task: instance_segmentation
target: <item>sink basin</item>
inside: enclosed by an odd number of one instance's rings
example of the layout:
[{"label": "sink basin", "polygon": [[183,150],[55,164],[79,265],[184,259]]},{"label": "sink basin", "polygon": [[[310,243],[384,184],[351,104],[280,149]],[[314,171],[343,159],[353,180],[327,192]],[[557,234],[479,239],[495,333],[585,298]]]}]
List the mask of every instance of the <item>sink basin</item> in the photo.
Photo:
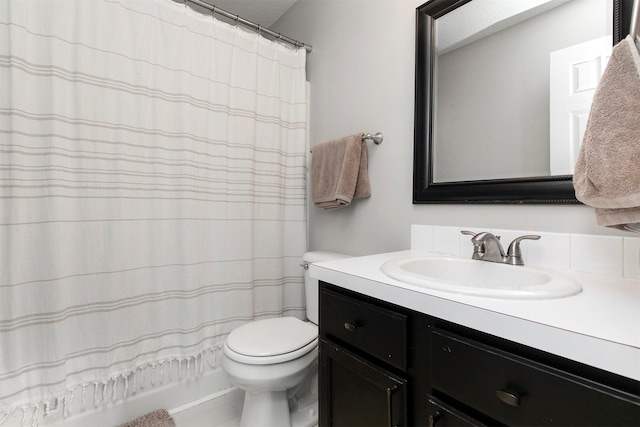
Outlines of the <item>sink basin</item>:
[{"label": "sink basin", "polygon": [[424,256],[392,259],[381,266],[382,272],[396,280],[410,284],[437,290],[470,295],[500,298],[523,299],[547,299],[565,297],[582,292],[582,287],[576,280],[553,270],[534,268],[452,257]]}]

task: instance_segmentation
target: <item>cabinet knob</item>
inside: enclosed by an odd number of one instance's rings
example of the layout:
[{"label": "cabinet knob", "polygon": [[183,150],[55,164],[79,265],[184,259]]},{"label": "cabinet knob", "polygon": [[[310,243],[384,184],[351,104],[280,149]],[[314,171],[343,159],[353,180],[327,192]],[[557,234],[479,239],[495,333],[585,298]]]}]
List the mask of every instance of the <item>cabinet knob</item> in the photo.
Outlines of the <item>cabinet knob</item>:
[{"label": "cabinet knob", "polygon": [[516,392],[505,390],[497,390],[496,393],[497,397],[503,402],[508,405],[516,407],[520,406],[520,402],[521,402],[519,394]]},{"label": "cabinet knob", "polygon": [[428,416],[428,426],[431,427],[435,427],[438,420],[440,419],[441,415],[439,411],[437,411]]},{"label": "cabinet knob", "polygon": [[358,325],[354,322],[346,322],[345,321],[344,326],[347,331],[352,332],[356,330],[357,326]]}]

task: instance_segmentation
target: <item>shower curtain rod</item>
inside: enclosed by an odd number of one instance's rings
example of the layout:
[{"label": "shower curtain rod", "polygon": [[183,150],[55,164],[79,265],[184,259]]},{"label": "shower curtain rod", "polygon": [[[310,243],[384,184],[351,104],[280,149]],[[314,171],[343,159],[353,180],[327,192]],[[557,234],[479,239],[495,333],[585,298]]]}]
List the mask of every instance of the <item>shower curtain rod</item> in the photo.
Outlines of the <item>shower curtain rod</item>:
[{"label": "shower curtain rod", "polygon": [[252,29],[260,34],[268,34],[280,41],[287,43],[296,47],[304,47],[307,52],[311,52],[314,47],[311,46],[265,28],[260,25],[242,18],[237,15],[233,14],[201,0],[184,0],[185,5],[189,2],[209,10],[214,17],[217,14],[221,15],[233,20],[238,24],[241,24]]}]

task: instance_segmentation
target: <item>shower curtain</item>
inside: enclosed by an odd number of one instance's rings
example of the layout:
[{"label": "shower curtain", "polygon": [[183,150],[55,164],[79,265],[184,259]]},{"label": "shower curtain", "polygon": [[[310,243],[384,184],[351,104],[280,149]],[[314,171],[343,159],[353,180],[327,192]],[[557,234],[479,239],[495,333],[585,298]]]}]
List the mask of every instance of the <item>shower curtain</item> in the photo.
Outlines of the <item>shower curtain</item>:
[{"label": "shower curtain", "polygon": [[194,376],[214,365],[225,337],[233,328],[253,319],[285,315],[304,316],[303,280],[299,263],[306,246],[305,184],[306,130],[305,50],[287,47],[167,0],[69,0],[57,2],[5,0],[0,2],[0,422],[15,417],[28,424],[48,415],[68,416],[71,406],[94,407],[127,398],[141,387]]}]

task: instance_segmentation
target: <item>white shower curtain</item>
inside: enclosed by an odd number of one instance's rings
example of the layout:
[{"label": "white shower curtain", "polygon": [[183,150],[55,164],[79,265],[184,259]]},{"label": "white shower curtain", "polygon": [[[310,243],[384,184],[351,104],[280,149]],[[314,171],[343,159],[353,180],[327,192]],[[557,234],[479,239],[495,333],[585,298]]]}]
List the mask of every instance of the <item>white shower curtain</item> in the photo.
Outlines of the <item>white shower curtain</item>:
[{"label": "white shower curtain", "polygon": [[0,5],[0,421],[16,416],[29,422],[52,413],[67,416],[71,404],[100,405],[130,397],[142,383],[159,383],[200,374],[214,362],[225,336],[236,326],[252,319],[284,315],[303,316],[304,305],[300,259],[305,249],[305,171],[306,105],[304,49],[293,49],[198,13],[169,0],[81,0],[47,1],[1,0]]}]

